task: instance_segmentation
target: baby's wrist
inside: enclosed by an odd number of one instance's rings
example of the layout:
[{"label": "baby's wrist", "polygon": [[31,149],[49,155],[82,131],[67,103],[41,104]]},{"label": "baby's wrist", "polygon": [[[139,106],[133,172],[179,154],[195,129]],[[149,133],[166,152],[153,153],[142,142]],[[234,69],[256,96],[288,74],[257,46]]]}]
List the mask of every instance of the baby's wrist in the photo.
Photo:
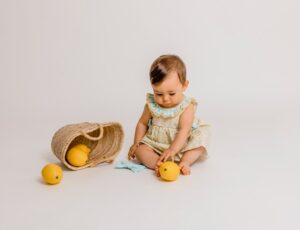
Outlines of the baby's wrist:
[{"label": "baby's wrist", "polygon": [[173,156],[174,155],[178,152],[174,149],[172,148],[169,148],[169,150]]},{"label": "baby's wrist", "polygon": [[136,142],[131,146],[138,147],[139,147],[140,143],[141,142]]}]

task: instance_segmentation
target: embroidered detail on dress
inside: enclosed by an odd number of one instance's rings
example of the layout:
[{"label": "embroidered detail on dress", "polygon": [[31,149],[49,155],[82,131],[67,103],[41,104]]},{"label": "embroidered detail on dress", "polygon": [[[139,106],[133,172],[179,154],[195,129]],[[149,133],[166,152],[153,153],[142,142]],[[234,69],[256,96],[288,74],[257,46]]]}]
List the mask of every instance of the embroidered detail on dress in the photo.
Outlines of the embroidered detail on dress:
[{"label": "embroidered detail on dress", "polygon": [[170,117],[174,117],[182,113],[189,105],[191,103],[195,105],[197,105],[197,103],[195,99],[193,98],[185,97],[180,104],[173,108],[163,108],[161,107],[155,102],[153,94],[148,93],[147,96],[147,104],[152,114],[156,116],[166,118]]},{"label": "embroidered detail on dress", "polygon": [[152,126],[152,119],[149,119],[148,123],[148,127]]}]

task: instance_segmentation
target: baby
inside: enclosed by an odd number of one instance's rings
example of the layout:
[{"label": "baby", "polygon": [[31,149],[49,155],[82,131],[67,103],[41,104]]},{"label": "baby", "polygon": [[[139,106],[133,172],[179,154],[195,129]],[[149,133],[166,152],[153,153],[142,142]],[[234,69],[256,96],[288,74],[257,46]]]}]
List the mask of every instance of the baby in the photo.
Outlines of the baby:
[{"label": "baby", "polygon": [[170,160],[179,162],[179,166],[182,174],[188,176],[191,172],[190,166],[197,161],[206,157],[209,134],[209,126],[194,116],[197,104],[196,100],[185,96],[184,91],[188,88],[189,82],[186,78],[186,70],[184,62],[177,55],[162,55],[155,60],[152,65],[150,71],[150,79],[154,94],[147,94],[146,103],[142,114],[138,122],[135,130],[134,143],[130,148],[128,155],[129,160],[136,158],[141,163],[147,167],[155,170],[158,175],[158,166],[165,161]]}]

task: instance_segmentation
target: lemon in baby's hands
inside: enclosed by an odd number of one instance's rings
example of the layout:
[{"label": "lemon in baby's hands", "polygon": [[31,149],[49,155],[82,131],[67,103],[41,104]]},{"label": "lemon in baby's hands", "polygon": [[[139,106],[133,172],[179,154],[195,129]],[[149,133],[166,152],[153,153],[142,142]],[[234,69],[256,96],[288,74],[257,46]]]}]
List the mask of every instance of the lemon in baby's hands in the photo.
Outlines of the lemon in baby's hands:
[{"label": "lemon in baby's hands", "polygon": [[163,163],[159,166],[159,171],[161,178],[167,181],[175,181],[179,175],[180,174],[180,170],[179,166],[175,163],[171,161],[167,161]]},{"label": "lemon in baby's hands", "polygon": [[55,164],[47,164],[42,170],[42,176],[45,182],[52,185],[60,183],[61,179],[62,181],[63,173],[61,167]]},{"label": "lemon in baby's hands", "polygon": [[73,166],[79,167],[85,165],[87,162],[88,158],[88,154],[84,151],[82,149],[75,147],[73,147],[69,150],[68,151],[66,157],[67,161]]}]

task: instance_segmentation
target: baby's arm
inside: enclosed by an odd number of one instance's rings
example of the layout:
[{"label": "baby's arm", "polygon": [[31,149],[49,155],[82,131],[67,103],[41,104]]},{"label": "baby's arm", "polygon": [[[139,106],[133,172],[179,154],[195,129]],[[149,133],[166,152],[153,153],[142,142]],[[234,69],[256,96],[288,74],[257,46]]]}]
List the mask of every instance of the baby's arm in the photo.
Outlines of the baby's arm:
[{"label": "baby's arm", "polygon": [[152,117],[147,105],[145,105],[144,110],[138,122],[135,130],[134,143],[139,143],[144,136],[148,128],[148,122],[151,117]]},{"label": "baby's arm", "polygon": [[149,110],[147,105],[145,105],[144,110],[136,126],[134,138],[134,143],[131,147],[128,154],[128,158],[130,159],[134,158],[134,153],[140,142],[144,136],[147,131],[148,127],[148,122],[151,118],[152,116]]},{"label": "baby's arm", "polygon": [[171,157],[174,161],[174,156],[181,150],[190,134],[191,129],[194,118],[194,112],[195,114],[194,105],[190,104],[181,115],[179,120],[179,124],[178,131],[174,140],[170,146],[169,149],[165,150],[163,154],[161,156],[158,162],[165,161],[169,159]]}]

